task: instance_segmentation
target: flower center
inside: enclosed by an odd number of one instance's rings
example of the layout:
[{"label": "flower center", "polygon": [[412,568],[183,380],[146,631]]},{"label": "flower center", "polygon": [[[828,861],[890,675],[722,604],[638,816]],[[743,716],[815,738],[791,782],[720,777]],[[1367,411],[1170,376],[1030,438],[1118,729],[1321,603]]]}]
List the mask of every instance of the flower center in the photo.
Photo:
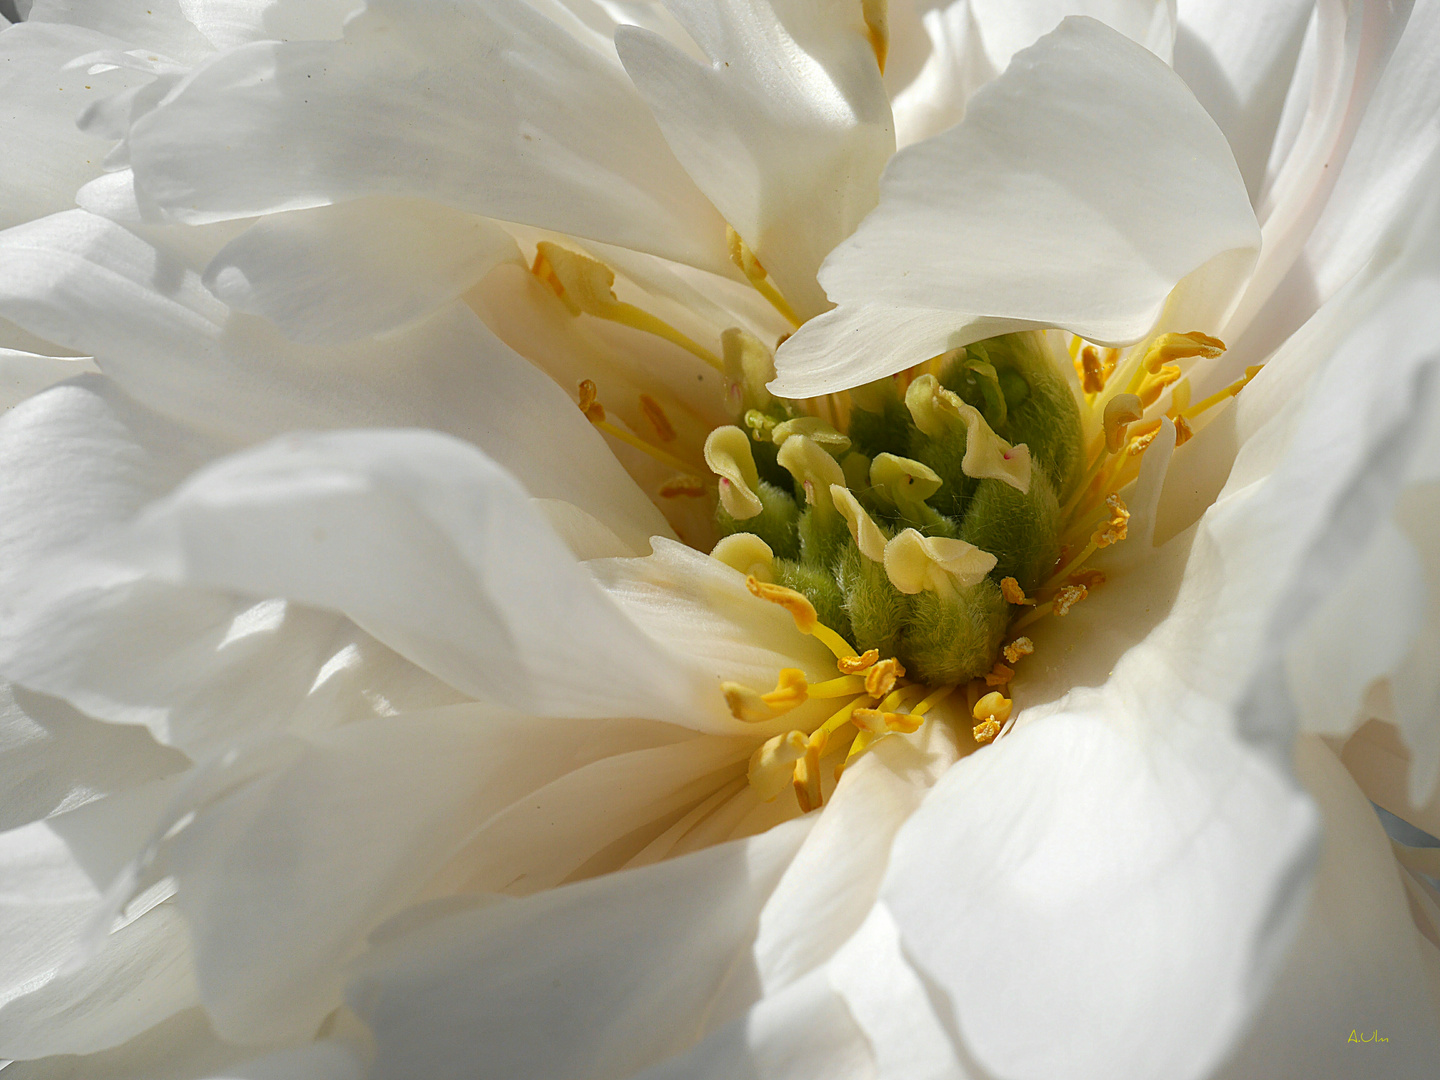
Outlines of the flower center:
[{"label": "flower center", "polygon": [[[1125,539],[1129,513],[1120,496],[1168,416],[1179,444],[1190,437],[1190,420],[1241,390],[1253,373],[1193,406],[1181,362],[1219,356],[1225,346],[1204,333],[1165,334],[1123,352],[1071,339],[1067,357],[1060,332],[1030,331],[995,337],[944,353],[895,376],[822,398],[792,402],[769,393],[775,374],[772,350],[742,328],[723,331],[719,356],[661,320],[614,297],[614,272],[593,259],[542,241],[533,268],[574,314],[603,318],[664,338],[726,374],[731,424],[711,430],[703,445],[705,473],[666,447],[676,436],[662,404],[642,394],[640,409],[656,440],[611,422],[588,379],[580,387],[580,408],[597,427],[676,471],[658,490],[663,499],[714,495],[719,540],[711,555],[744,574],[755,597],[785,606],[799,629],[823,642],[836,657],[837,673],[814,680],[796,668],[783,670],[773,691],[726,683],[722,689],[733,715],[747,722],[771,721],[810,699],[835,699],[838,707],[822,725],[769,738],[751,758],[750,783],[771,798],[790,782],[803,810],[820,805],[822,759],[833,758],[836,774],[885,734],[915,731],[932,708],[962,686],[978,745],[1002,735],[1013,706],[1007,692],[1018,661],[1035,649],[1023,630],[1045,616],[1063,617],[1105,578],[1087,564],[1097,552]],[[732,256],[753,287],[793,324],[799,322],[742,240],[731,234]],[[1168,391],[1168,408],[1154,409]]]}]

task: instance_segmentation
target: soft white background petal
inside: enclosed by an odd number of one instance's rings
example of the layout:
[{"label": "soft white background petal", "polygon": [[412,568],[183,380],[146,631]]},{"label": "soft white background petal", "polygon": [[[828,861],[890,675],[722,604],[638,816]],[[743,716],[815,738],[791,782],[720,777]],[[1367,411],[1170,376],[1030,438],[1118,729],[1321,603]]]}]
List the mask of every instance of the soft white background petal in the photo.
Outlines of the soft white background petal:
[{"label": "soft white background petal", "polygon": [[707,1024],[708,1003],[733,964],[743,964],[760,908],[811,825],[811,819],[800,819],[768,833],[648,867],[446,917],[382,943],[363,962],[346,998],[376,1033],[376,1080],[422,1073],[433,1080],[480,1077],[613,1080],[686,1049]]},{"label": "soft white background petal", "polygon": [[203,68],[168,102],[136,123],[129,140],[138,185],[145,195],[182,221],[199,222],[321,205],[369,194],[427,197],[468,211],[640,249],[722,271],[729,269],[723,221],[676,162],[644,104],[618,65],[568,35],[519,0],[375,0],[346,26],[343,42],[242,45]]},{"label": "soft white background petal", "polygon": [[916,310],[949,314],[956,346],[1024,323],[1067,328],[1091,340],[1120,343],[1138,339],[1154,323],[1175,283],[1218,258],[1236,259],[1259,244],[1258,228],[1225,138],[1176,75],[1153,54],[1092,19],[1072,18],[1013,61],[1006,73],[975,96],[962,124],[897,154],[884,174],[880,205],[826,263],[820,280],[841,311],[860,304],[892,334],[888,347],[873,350],[875,333],[849,334],[852,322],[811,323],[778,351],[776,393],[802,396],[872,380],[932,355],[937,317]]},{"label": "soft white background petal", "polygon": [[520,478],[534,496],[569,500],[603,522],[639,553],[651,534],[667,532],[663,517],[635,486],[564,392],[494,337],[471,311],[456,302],[404,333],[339,348],[305,348],[288,342],[262,319],[230,313],[203,285],[183,253],[158,249],[114,223],[82,211],[72,211],[0,233],[0,312],[34,333],[96,357],[101,368],[141,402],[230,440],[257,441],[288,430],[372,425],[429,427],[471,440]]},{"label": "soft white background petal", "polygon": [[466,290],[500,262],[521,258],[513,238],[488,220],[424,200],[372,197],[325,207],[267,216],[221,250],[205,271],[204,281],[214,294],[235,310],[266,316],[294,341],[317,344],[341,343],[388,332],[419,321]]},{"label": "soft white background petal", "polygon": [[800,0],[777,0],[762,4],[730,0],[669,0],[668,7],[708,57],[709,65],[698,63],[660,36],[638,28],[620,28],[615,43],[628,72],[656,116],[669,144],[701,189],[750,246],[802,319],[829,306],[814,278],[822,260],[839,241],[849,235],[878,198],[878,178],[895,145],[889,106],[859,3],[818,5]]}]

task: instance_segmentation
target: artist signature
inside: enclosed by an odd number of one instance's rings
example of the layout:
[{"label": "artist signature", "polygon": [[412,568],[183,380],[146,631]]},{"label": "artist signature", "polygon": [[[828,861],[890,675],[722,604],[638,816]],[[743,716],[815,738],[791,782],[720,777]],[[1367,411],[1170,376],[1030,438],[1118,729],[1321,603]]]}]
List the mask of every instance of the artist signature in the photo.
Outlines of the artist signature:
[{"label": "artist signature", "polygon": [[1359,1033],[1353,1029],[1347,1042],[1352,1043],[1389,1043],[1388,1037],[1378,1036],[1378,1030],[1373,1032],[1368,1036]]}]

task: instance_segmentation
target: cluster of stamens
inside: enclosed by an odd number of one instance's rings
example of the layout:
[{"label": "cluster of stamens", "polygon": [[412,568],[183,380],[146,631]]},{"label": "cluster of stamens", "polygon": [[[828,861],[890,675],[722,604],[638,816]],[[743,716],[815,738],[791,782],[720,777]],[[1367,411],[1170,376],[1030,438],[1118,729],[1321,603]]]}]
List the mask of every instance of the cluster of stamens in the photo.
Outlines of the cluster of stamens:
[{"label": "cluster of stamens", "polygon": [[[654,437],[612,420],[589,379],[579,385],[579,407],[596,428],[675,470],[657,489],[662,500],[713,496],[720,538],[711,555],[743,573],[754,596],[787,607],[799,628],[823,642],[835,656],[838,674],[813,681],[800,669],[786,668],[768,692],[727,682],[723,692],[733,716],[748,723],[770,722],[812,699],[835,699],[841,706],[813,730],[792,730],[769,738],[751,758],[749,783],[769,799],[790,783],[803,810],[821,803],[820,759],[843,750],[833,775],[885,736],[916,731],[932,708],[962,687],[976,745],[999,738],[1011,717],[1015,665],[1035,647],[1023,630],[1047,616],[1064,617],[1106,578],[1088,564],[1096,554],[1126,538],[1130,513],[1119,495],[1168,420],[1178,446],[1191,438],[1193,419],[1238,393],[1259,369],[1193,405],[1184,362],[1219,357],[1224,344],[1202,333],[1167,333],[1126,351],[1069,341],[1077,388],[1064,376],[1052,333],[1026,332],[975,342],[876,383],[806,401],[780,400],[766,389],[775,376],[772,349],[739,327],[721,333],[718,356],[657,317],[614,296],[614,273],[598,261],[546,242],[539,245],[533,269],[573,314],[603,318],[668,340],[725,374],[732,424],[709,431],[700,468],[678,448],[676,428],[659,402],[642,393],[635,413]],[[748,247],[731,231],[732,256],[748,281],[794,326],[800,322]]]}]

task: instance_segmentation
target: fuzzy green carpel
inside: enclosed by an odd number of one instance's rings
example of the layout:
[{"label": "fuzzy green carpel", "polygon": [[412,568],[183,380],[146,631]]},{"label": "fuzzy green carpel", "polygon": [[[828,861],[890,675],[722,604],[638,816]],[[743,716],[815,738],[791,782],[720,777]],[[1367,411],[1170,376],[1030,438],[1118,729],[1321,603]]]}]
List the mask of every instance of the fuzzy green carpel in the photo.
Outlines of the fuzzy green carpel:
[{"label": "fuzzy green carpel", "polygon": [[[1044,334],[1035,332],[988,339],[946,356],[938,378],[885,379],[851,391],[848,419],[839,431],[816,419],[788,422],[806,416],[797,404],[773,399],[745,416],[755,446],[762,513],[742,522],[718,511],[721,533],[752,532],[772,547],[776,581],[807,596],[822,621],[861,652],[872,648],[901,662],[913,680],[936,686],[964,682],[992,671],[1015,609],[1005,598],[1000,582],[1010,576],[1029,594],[1058,568],[1061,499],[1077,484],[1084,467],[1079,404]],[[779,423],[787,452],[772,457],[770,437]],[[1034,463],[1027,476],[1006,463],[1028,459]]]}]

